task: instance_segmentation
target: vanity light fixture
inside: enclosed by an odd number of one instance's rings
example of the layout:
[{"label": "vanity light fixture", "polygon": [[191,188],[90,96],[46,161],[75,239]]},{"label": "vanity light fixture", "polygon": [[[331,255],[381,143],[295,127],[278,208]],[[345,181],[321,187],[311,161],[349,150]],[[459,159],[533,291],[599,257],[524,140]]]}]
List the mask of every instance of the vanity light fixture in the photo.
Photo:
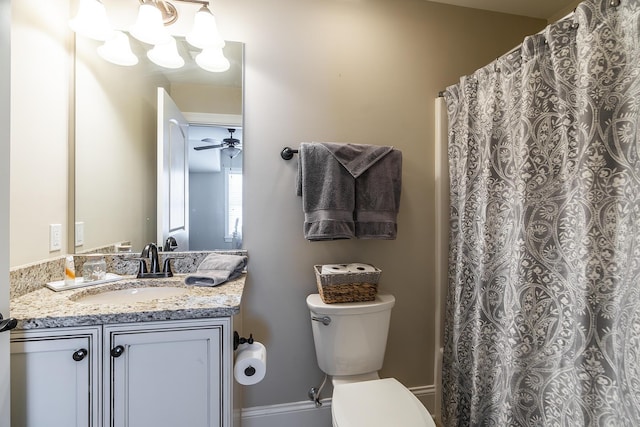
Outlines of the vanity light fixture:
[{"label": "vanity light fixture", "polygon": [[114,31],[112,37],[105,41],[103,45],[97,48],[98,54],[104,59],[112,63],[123,66],[132,66],[138,63],[138,58],[131,50],[129,39],[123,31]]},{"label": "vanity light fixture", "polygon": [[68,22],[73,31],[81,35],[95,40],[104,41],[112,36],[113,31],[109,23],[104,5],[100,1],[94,0],[80,0],[77,15]]},{"label": "vanity light fixture", "polygon": [[220,48],[224,47],[225,43],[218,31],[216,21],[214,16],[206,5],[202,5],[201,9],[194,15],[194,24],[192,30],[186,37],[187,42],[193,46],[202,49],[215,47],[216,48]]},{"label": "vanity light fixture", "polygon": [[144,0],[139,8],[136,23],[130,28],[130,34],[137,39],[145,43],[154,45],[167,43],[170,36],[164,25],[162,12],[156,2],[149,0]]},{"label": "vanity light fixture", "polygon": [[224,55],[222,51],[222,47],[206,47],[195,58],[196,63],[204,70],[212,72],[224,72],[230,68],[230,63]]},{"label": "vanity light fixture", "polygon": [[[129,30],[129,34],[138,40],[153,46],[147,53],[147,57],[157,65],[167,68],[181,68],[185,62],[178,52],[176,42],[166,27],[177,21],[179,17],[176,7],[167,0],[139,0],[140,4],[135,24]],[[69,25],[77,34],[105,42],[98,50],[101,57],[108,61],[118,65],[129,66],[137,64],[138,60],[131,50],[127,34],[121,31],[115,31],[109,23],[104,4],[99,0],[80,0],[77,16],[69,21]],[[210,72],[224,72],[230,68],[230,63],[224,56],[222,49],[225,45],[224,39],[219,34],[214,16],[209,9],[209,0],[172,0],[202,5],[195,15],[193,28],[186,36],[187,42],[194,47],[202,50],[196,57],[196,63],[203,69]]]},{"label": "vanity light fixture", "polygon": [[147,52],[147,57],[153,62],[161,67],[173,69],[181,68],[185,63],[184,59],[178,53],[176,41],[171,35],[166,43],[156,44],[152,49]]}]

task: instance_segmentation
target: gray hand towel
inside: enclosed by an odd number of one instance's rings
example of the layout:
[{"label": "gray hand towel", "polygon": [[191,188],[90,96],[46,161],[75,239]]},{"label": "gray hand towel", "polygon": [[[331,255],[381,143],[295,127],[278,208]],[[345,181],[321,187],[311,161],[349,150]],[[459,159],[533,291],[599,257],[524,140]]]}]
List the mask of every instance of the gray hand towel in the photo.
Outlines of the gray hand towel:
[{"label": "gray hand towel", "polygon": [[321,144],[329,150],[339,163],[343,165],[346,170],[356,179],[365,172],[372,166],[390,152],[394,148],[390,146],[379,146],[363,144],[341,143],[334,143],[326,142]]},{"label": "gray hand towel", "polygon": [[361,239],[395,239],[397,234],[397,215],[399,207],[401,186],[402,153],[390,146],[379,146],[363,144],[339,143],[322,143],[355,179],[355,237]]},{"label": "gray hand towel", "polygon": [[297,192],[303,199],[303,208],[305,215],[304,233],[307,240],[329,240],[350,238],[371,239],[395,239],[397,234],[397,215],[400,201],[401,187],[402,153],[392,147],[344,143],[302,143],[300,149]]},{"label": "gray hand towel", "polygon": [[360,239],[379,239],[392,240],[396,238],[397,232],[397,214],[399,209],[401,190],[402,153],[398,150],[394,149],[373,164],[355,180],[356,193],[355,216],[356,237]]},{"label": "gray hand towel", "polygon": [[185,284],[201,286],[217,286],[227,281],[232,280],[240,276],[247,266],[248,258],[244,256],[213,253],[208,255],[200,264],[194,274],[188,275],[185,279]]},{"label": "gray hand towel", "polygon": [[347,239],[355,236],[355,228],[353,220],[355,204],[355,180],[349,173],[321,143],[301,143],[299,151],[297,194],[302,197],[303,210],[305,215],[304,226],[304,237],[309,240],[328,240]]}]

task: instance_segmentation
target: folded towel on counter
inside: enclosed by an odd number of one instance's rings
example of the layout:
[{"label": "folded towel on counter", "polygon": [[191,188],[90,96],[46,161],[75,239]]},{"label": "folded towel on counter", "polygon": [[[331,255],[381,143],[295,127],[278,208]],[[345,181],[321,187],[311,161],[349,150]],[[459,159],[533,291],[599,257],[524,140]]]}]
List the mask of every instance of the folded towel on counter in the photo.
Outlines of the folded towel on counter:
[{"label": "folded towel on counter", "polygon": [[299,151],[297,194],[302,197],[303,211],[305,215],[303,231],[306,239],[311,240],[327,240],[348,239],[355,236],[355,228],[353,217],[355,206],[355,181],[349,173],[322,144],[314,143],[301,143]]},{"label": "folded towel on counter", "polygon": [[196,272],[185,277],[185,283],[189,285],[204,286],[217,286],[227,281],[232,280],[240,276],[246,268],[248,260],[247,256],[212,253],[208,255],[199,265]]},{"label": "folded towel on counter", "polygon": [[402,153],[390,146],[325,142],[323,143],[301,143],[299,154],[297,192],[303,199],[303,210],[305,214],[304,235],[309,240],[330,240],[351,238],[372,239],[395,239],[397,232],[397,215],[400,201],[401,187]]}]

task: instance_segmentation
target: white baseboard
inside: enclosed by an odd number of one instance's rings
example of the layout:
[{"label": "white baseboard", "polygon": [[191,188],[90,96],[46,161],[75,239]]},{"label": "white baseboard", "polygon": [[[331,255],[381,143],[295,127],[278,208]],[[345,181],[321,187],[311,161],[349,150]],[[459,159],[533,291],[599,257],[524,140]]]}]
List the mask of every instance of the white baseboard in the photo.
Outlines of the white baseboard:
[{"label": "white baseboard", "polygon": [[[332,422],[331,419],[331,398],[321,400],[322,406],[317,409],[313,402],[309,401],[294,402],[285,404],[262,406],[242,409],[242,427],[330,427]],[[410,389],[432,414],[435,402],[435,386],[428,386],[412,387]]]},{"label": "white baseboard", "polygon": [[291,403],[247,408],[242,408],[241,427],[330,427],[332,423],[331,418],[331,403],[330,399],[322,399],[322,407],[316,408],[314,403],[310,401],[295,402]]}]

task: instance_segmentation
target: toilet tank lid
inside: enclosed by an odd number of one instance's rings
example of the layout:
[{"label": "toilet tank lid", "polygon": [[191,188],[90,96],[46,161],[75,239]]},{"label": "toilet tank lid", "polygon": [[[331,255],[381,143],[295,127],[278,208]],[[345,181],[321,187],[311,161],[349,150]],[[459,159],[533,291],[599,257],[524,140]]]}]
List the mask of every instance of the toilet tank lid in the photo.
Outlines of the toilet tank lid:
[{"label": "toilet tank lid", "polygon": [[345,315],[352,314],[359,314],[376,312],[380,311],[389,310],[395,305],[395,296],[386,294],[384,295],[378,294],[375,300],[366,302],[336,303],[328,304],[323,302],[319,294],[311,294],[306,298],[308,308],[318,314],[332,314],[337,315],[341,314]]}]

